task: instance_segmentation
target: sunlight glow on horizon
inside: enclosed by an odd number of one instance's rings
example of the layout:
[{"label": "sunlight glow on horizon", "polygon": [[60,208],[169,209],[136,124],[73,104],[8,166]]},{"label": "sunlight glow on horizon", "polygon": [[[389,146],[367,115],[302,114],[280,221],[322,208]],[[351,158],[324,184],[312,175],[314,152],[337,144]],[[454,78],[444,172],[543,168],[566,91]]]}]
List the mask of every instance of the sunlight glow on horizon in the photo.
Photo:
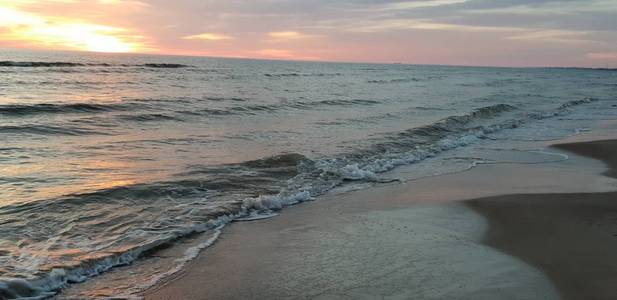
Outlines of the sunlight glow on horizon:
[{"label": "sunlight glow on horizon", "polygon": [[59,48],[85,51],[119,53],[140,51],[143,47],[136,42],[128,41],[128,37],[124,36],[125,30],[109,26],[88,23],[60,18],[49,18],[27,13],[14,9],[0,6],[0,27],[7,29],[0,33],[0,39],[9,41],[22,42],[37,48]]}]

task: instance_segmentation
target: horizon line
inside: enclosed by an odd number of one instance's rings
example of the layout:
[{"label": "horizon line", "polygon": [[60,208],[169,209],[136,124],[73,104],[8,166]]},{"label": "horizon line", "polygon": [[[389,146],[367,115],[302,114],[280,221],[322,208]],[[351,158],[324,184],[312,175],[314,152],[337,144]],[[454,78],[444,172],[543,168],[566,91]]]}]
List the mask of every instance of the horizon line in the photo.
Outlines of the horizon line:
[{"label": "horizon line", "polygon": [[571,66],[525,65],[521,66],[505,65],[477,65],[469,64],[425,63],[402,62],[396,61],[389,62],[369,61],[343,61],[331,60],[292,58],[278,58],[230,56],[219,56],[191,54],[174,54],[160,53],[138,52],[105,52],[63,49],[45,49],[23,48],[2,48],[0,52],[4,51],[29,52],[50,52],[63,53],[61,52],[107,55],[113,56],[116,55],[131,55],[154,56],[165,56],[176,57],[199,58],[220,59],[241,60],[272,61],[288,62],[311,63],[356,64],[393,65],[433,66],[450,67],[502,68],[521,69],[579,69],[602,70],[617,70],[617,66]]}]

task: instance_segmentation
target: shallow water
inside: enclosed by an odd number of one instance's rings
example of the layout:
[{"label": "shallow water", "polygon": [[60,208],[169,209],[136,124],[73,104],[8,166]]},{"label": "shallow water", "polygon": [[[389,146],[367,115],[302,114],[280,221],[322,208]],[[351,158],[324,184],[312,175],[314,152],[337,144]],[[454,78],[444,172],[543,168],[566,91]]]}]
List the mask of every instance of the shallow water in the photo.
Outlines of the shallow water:
[{"label": "shallow water", "polygon": [[529,142],[562,138],[584,130],[598,120],[617,118],[617,72],[602,70],[564,69],[527,69],[292,62],[184,57],[0,51],[0,296],[49,296],[68,282],[79,282],[115,266],[130,263],[148,250],[195,232],[211,230],[231,219],[275,211],[287,205],[311,199],[335,187],[366,182],[377,183],[390,180],[388,171],[400,165],[418,166],[406,176],[410,179],[463,170],[479,162],[499,161],[494,151],[519,151],[539,162],[555,160],[550,156],[532,156]]}]

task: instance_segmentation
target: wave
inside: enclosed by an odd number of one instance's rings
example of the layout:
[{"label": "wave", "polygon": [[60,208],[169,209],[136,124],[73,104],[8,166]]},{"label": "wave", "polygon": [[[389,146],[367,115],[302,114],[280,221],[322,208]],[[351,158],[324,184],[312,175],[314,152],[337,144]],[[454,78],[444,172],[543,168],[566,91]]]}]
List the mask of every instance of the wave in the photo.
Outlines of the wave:
[{"label": "wave", "polygon": [[[511,119],[501,120],[497,118],[504,113],[516,110],[516,107],[506,104],[498,104],[474,110],[467,114],[448,117],[428,125],[413,128],[385,136],[381,141],[377,141],[369,147],[347,154],[343,164],[355,166],[350,171],[349,179],[368,178],[375,178],[376,174],[389,170],[398,165],[412,163],[429,157],[446,150],[462,146],[484,137],[486,133],[508,128],[514,128],[525,119]],[[482,121],[496,119],[500,121],[489,125]],[[348,164],[347,159],[355,162]]]},{"label": "wave", "polygon": [[42,103],[40,104],[33,104],[29,105],[23,104],[18,104],[0,105],[0,115],[19,116],[36,114],[63,113],[91,113],[122,110],[127,110],[135,107],[136,104],[118,103],[98,104],[100,103],[60,103],[56,104],[50,103]]},{"label": "wave", "polygon": [[315,105],[336,106],[340,106],[361,105],[373,105],[381,103],[378,101],[373,100],[357,99],[338,99],[336,100],[324,100],[316,102],[304,103],[301,104],[306,105]]},{"label": "wave", "polygon": [[[180,99],[165,100],[159,99],[134,99],[130,101],[118,103],[51,103],[29,104],[14,104],[0,105],[0,115],[15,117],[42,114],[87,113],[94,113],[114,111],[128,111],[148,107],[148,103],[157,102],[165,103],[168,102],[190,102],[190,100]],[[179,113],[194,115],[224,116],[231,115],[253,115],[261,113],[270,113],[289,108],[307,110],[322,106],[342,106],[365,105],[375,105],[380,103],[379,101],[360,99],[335,99],[310,102],[295,102],[255,105],[239,105],[221,108],[206,108],[194,111],[179,111]],[[120,119],[135,121],[178,120],[177,118],[169,115],[158,113],[147,114],[119,116]],[[217,101],[242,102],[248,102],[248,99],[233,97],[229,98],[219,97],[207,97],[206,100]]]},{"label": "wave", "polygon": [[59,126],[47,125],[30,124],[26,125],[10,125],[0,126],[0,133],[11,134],[21,134],[44,135],[68,135],[72,136],[91,135],[110,135],[110,132],[103,132],[95,131],[90,129],[71,126]]},{"label": "wave", "polygon": [[[183,68],[192,67],[188,65],[179,64],[167,63],[145,63],[147,64],[138,65],[134,65],[140,67],[159,68]],[[122,65],[125,66],[127,65]]]},{"label": "wave", "polygon": [[156,63],[134,64],[121,64],[99,63],[88,63],[66,62],[52,62],[30,61],[0,61],[0,67],[30,67],[28,68],[45,67],[49,68],[58,67],[126,67],[135,67],[158,68],[187,68],[192,66],[182,64],[168,63]]},{"label": "wave", "polygon": [[[55,86],[62,85],[90,86],[108,85],[110,83],[99,81],[82,81],[76,80],[78,81],[68,80],[58,80],[56,81],[16,81],[15,84],[20,85],[51,85]],[[123,82],[116,82],[116,84],[129,85],[135,85],[139,84],[136,82],[125,81]]]},{"label": "wave", "polygon": [[587,70],[596,71],[600,71],[617,72],[617,68],[601,68],[603,67],[598,68],[594,68],[578,67],[548,67],[545,69],[551,69],[570,70],[576,70],[589,71]]},{"label": "wave", "polygon": [[[348,181],[380,181],[379,174],[401,165],[415,163],[455,148],[467,145],[488,137],[492,133],[517,127],[542,117],[547,118],[567,113],[569,108],[594,101],[591,97],[566,103],[552,110],[534,114],[522,113],[515,106],[501,104],[478,108],[466,114],[451,116],[431,124],[384,136],[381,141],[365,148],[331,157],[310,158],[298,153],[289,153],[233,164],[214,166],[193,166],[184,173],[176,175],[180,180],[132,185],[68,196],[62,199],[52,199],[0,208],[0,215],[24,220],[2,225],[12,235],[4,238],[18,240],[25,235],[32,239],[62,233],[64,242],[82,241],[85,233],[90,239],[90,248],[83,249],[83,254],[72,252],[60,262],[50,261],[48,267],[38,265],[40,273],[30,279],[0,279],[0,295],[6,298],[50,296],[69,283],[83,281],[115,266],[128,264],[147,253],[195,232],[214,230],[233,220],[273,213],[287,206],[310,200]],[[35,218],[41,211],[54,218],[43,232],[25,231],[41,221]],[[7,264],[12,264],[10,258],[15,254],[9,253]],[[44,251],[53,245],[44,245]],[[64,229],[70,223],[70,231]]]},{"label": "wave", "polygon": [[274,104],[252,105],[233,106],[224,108],[207,108],[195,111],[181,111],[185,114],[196,115],[223,116],[236,115],[256,115],[262,113],[273,113],[281,110],[288,109],[313,110],[317,107],[330,106],[335,106],[374,105],[382,103],[374,100],[356,99],[335,99],[333,100],[325,100],[310,102],[306,101],[278,103]]},{"label": "wave", "polygon": [[323,77],[327,76],[330,77],[337,76],[341,76],[344,74],[340,73],[265,73],[264,76],[269,77],[279,78],[286,77]]},{"label": "wave", "polygon": [[226,101],[243,102],[247,101],[249,100],[245,98],[235,97],[223,97],[210,96],[203,98],[203,99],[211,101]]},{"label": "wave", "polygon": [[166,114],[156,113],[148,113],[144,114],[140,114],[126,115],[116,116],[120,119],[128,121],[146,122],[157,121],[183,121],[180,119]]},{"label": "wave", "polygon": [[61,62],[51,62],[21,61],[23,62],[17,61],[0,61],[0,67],[68,67],[87,66],[81,63]]},{"label": "wave", "polygon": [[437,107],[419,106],[413,107],[414,110],[425,111],[441,111],[454,110],[452,109],[443,108]]},{"label": "wave", "polygon": [[377,80],[369,80],[366,82],[370,83],[377,84],[398,83],[415,82],[423,81],[421,80],[423,79],[415,78],[397,78],[397,79]]},{"label": "wave", "polygon": [[256,160],[249,161],[242,163],[242,165],[254,168],[269,168],[288,167],[297,166],[305,162],[310,161],[307,157],[301,154],[295,153],[286,153],[288,154],[283,154],[265,158]]},{"label": "wave", "polygon": [[585,104],[597,101],[599,100],[596,98],[582,98],[584,99],[573,100],[565,103],[560,106],[561,109],[565,109],[582,104]]}]

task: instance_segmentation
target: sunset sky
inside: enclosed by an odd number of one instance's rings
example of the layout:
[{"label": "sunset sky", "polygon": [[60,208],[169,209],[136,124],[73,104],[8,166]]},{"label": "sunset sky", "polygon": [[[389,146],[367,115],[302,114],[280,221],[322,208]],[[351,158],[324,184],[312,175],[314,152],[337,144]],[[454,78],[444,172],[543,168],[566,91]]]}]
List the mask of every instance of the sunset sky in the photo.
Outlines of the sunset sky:
[{"label": "sunset sky", "polygon": [[340,61],[393,62],[430,64],[528,66],[576,66],[617,67],[617,0],[419,0],[413,1],[379,0],[145,0],[0,0],[0,48],[11,48],[121,52],[287,59]]}]

